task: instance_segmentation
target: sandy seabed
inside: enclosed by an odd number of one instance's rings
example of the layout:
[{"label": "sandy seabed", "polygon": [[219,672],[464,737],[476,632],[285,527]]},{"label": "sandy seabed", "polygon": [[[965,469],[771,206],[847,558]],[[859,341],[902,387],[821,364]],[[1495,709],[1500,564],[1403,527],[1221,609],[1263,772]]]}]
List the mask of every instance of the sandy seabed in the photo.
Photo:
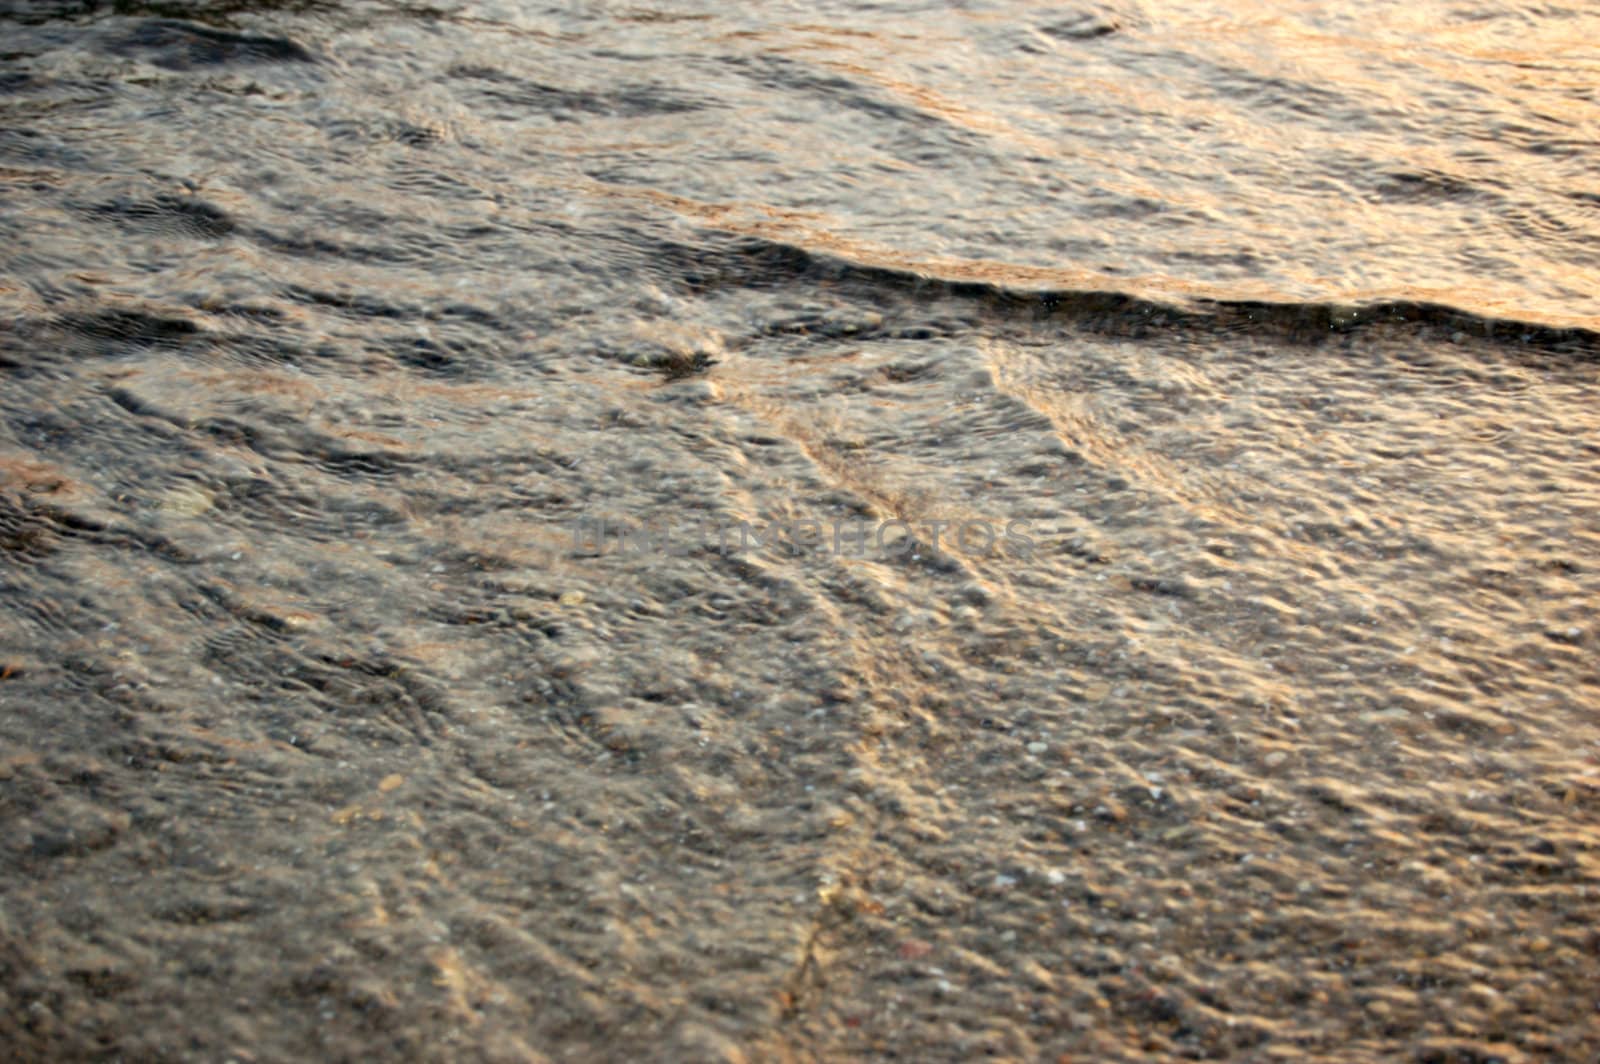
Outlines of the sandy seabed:
[{"label": "sandy seabed", "polygon": [[[1374,324],[1312,343],[1292,334],[1149,332],[1136,316],[1063,317],[841,271],[823,300],[767,280],[763,329],[684,367],[681,335],[634,330],[637,359],[543,353],[454,381],[420,371],[312,372],[241,360],[216,333],[134,333],[115,360],[37,356],[103,342],[104,320],[42,324],[12,348],[0,389],[12,426],[0,475],[2,868],[0,1033],[15,1059],[234,1060],[1589,1060],[1600,1050],[1595,635],[1597,504],[1592,363],[1560,353]],[[778,543],[662,551],[575,539],[573,521],[709,523],[1028,521],[1030,548],[891,543],[859,554]]]}]

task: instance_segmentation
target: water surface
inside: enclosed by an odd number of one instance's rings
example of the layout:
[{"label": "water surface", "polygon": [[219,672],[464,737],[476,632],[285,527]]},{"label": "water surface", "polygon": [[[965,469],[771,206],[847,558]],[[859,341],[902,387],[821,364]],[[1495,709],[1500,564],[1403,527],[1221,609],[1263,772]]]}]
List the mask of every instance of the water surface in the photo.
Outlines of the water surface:
[{"label": "water surface", "polygon": [[1400,5],[602,4],[11,5],[0,99],[0,1032],[24,1059],[764,1060],[1591,1059],[1597,1051],[1600,693],[1593,618],[1600,599],[1600,192],[1595,163],[1600,17],[1585,7],[1427,2]]}]

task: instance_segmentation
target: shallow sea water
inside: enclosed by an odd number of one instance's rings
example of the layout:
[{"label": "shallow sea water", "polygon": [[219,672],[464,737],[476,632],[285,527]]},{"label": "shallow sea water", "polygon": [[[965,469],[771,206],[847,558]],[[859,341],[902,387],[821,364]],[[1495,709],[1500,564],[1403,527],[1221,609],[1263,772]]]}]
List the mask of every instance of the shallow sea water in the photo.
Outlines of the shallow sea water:
[{"label": "shallow sea water", "polygon": [[1600,152],[1600,14],[1580,6],[1516,4],[749,4],[51,4],[27,0],[0,21],[0,1039],[16,1060],[1593,1060],[1600,1050]]}]

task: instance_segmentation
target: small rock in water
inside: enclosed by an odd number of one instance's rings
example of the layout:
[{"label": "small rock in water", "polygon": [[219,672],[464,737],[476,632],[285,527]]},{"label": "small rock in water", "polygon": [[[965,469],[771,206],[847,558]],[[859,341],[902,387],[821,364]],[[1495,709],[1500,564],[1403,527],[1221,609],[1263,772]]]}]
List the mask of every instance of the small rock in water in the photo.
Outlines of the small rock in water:
[{"label": "small rock in water", "polygon": [[580,605],[585,601],[586,597],[582,591],[574,590],[569,590],[561,594],[558,600],[561,605],[566,606],[576,606]]},{"label": "small rock in water", "polygon": [[1040,741],[1034,741],[1028,743],[1026,748],[1029,753],[1035,755],[1042,755],[1048,752],[1049,747],[1047,743]]},{"label": "small rock in water", "polygon": [[180,487],[168,491],[161,499],[160,508],[165,512],[185,517],[196,516],[211,508],[213,502],[211,494],[196,487]]}]

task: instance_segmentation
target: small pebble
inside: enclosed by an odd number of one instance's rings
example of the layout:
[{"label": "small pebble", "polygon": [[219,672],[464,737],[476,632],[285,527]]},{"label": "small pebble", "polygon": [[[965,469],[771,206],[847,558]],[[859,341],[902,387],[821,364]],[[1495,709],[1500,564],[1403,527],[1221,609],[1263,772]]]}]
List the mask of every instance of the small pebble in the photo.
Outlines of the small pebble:
[{"label": "small pebble", "polygon": [[211,508],[213,504],[212,496],[206,491],[191,487],[180,487],[167,492],[161,499],[160,508],[165,512],[186,517],[196,516]]}]

